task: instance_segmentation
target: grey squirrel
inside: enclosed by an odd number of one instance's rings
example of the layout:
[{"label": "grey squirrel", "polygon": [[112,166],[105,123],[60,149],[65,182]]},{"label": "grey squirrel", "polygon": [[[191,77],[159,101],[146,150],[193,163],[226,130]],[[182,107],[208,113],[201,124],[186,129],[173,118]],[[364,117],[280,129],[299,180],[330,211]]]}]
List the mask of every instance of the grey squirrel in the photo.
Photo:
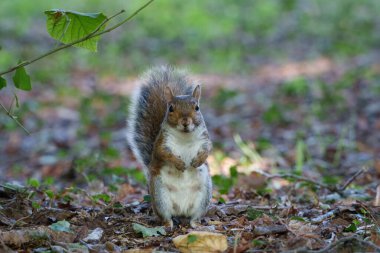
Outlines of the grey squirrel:
[{"label": "grey squirrel", "polygon": [[200,219],[206,212],[212,196],[212,184],[206,160],[211,150],[212,145],[199,105],[201,90],[200,86],[193,83],[184,71],[165,66],[153,68],[145,73],[138,88],[133,95],[129,111],[127,139],[132,150],[138,161],[143,165],[143,169],[148,182],[148,189],[152,199],[152,204],[154,212],[166,226],[173,227],[173,217],[185,217],[189,219],[192,227],[196,227],[196,221]]}]

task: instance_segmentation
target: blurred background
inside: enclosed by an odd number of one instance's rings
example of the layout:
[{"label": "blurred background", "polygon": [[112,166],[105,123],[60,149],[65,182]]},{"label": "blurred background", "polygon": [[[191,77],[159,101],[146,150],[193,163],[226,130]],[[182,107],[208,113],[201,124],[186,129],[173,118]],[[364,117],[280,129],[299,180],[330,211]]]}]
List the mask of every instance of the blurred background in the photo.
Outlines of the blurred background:
[{"label": "blurred background", "polygon": [[[380,171],[380,87],[379,83],[380,71],[380,2],[376,0],[327,0],[309,1],[297,0],[235,1],[231,0],[185,1],[156,0],[133,20],[112,32],[101,37],[97,54],[78,48],[69,48],[26,67],[32,78],[32,91],[26,92],[13,89],[10,74],[5,76],[9,84],[7,88],[0,91],[0,102],[9,109],[16,92],[19,100],[18,109],[13,102],[13,112],[32,135],[26,134],[5,112],[0,112],[0,181],[16,180],[22,182],[33,179],[58,188],[67,185],[91,186],[95,182],[122,199],[129,198],[142,199],[138,191],[128,186],[144,180],[137,164],[128,149],[125,139],[126,120],[129,97],[139,75],[150,66],[168,64],[187,69],[203,84],[202,110],[214,143],[214,150],[210,160],[215,185],[224,199],[236,180],[243,180],[242,186],[252,190],[266,185],[256,170],[272,172],[295,172],[333,185],[365,165],[372,167],[371,173],[359,183],[372,184]],[[0,70],[5,70],[23,60],[33,58],[59,45],[47,34],[44,11],[51,9],[75,10],[81,12],[102,12],[109,17],[124,8],[127,13],[112,22],[122,20],[145,2],[122,0],[107,1],[95,0],[87,1],[14,0],[0,2]],[[246,176],[231,180],[236,171]]]}]

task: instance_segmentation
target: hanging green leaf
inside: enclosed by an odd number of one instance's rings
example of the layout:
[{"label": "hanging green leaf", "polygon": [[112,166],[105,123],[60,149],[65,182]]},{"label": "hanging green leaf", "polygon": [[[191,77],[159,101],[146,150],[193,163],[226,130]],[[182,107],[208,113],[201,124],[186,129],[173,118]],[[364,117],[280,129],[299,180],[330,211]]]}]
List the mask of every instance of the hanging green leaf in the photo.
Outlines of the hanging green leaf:
[{"label": "hanging green leaf", "polygon": [[24,67],[21,67],[17,69],[14,76],[13,77],[13,81],[16,88],[27,91],[30,91],[32,87],[31,86],[30,76],[26,73],[26,71]]},{"label": "hanging green leaf", "polygon": [[5,79],[0,76],[0,90],[5,87],[6,87],[7,84]]},{"label": "hanging green leaf", "polygon": [[[104,31],[105,25],[100,26],[107,18],[104,14],[100,13],[83,13],[71,11],[58,10],[54,9],[55,10],[44,11],[47,16],[47,30],[52,37],[57,40],[65,44],[68,44],[83,38],[97,30],[98,32]],[[100,37],[98,36],[73,45],[79,47],[85,48],[95,52],[97,51],[97,43]]]}]

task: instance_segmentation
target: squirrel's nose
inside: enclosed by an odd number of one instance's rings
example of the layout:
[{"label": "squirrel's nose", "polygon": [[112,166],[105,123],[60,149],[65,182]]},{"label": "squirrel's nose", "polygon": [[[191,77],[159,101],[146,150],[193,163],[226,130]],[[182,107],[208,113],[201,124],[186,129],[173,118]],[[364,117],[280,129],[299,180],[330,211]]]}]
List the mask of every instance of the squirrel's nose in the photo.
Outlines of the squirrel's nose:
[{"label": "squirrel's nose", "polygon": [[189,118],[183,118],[181,123],[184,127],[188,127],[190,125],[191,121],[191,119]]}]

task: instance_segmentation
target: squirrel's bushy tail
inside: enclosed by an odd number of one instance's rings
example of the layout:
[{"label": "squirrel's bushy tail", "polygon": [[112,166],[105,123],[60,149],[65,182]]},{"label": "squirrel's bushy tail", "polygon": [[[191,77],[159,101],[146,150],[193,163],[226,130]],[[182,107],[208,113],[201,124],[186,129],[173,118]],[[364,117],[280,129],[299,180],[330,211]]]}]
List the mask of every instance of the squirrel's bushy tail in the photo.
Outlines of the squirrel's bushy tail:
[{"label": "squirrel's bushy tail", "polygon": [[149,162],[150,164],[154,143],[160,130],[161,124],[165,116],[167,107],[164,95],[164,90],[165,86],[169,86],[175,95],[191,95],[193,88],[196,84],[190,83],[185,72],[168,66],[160,66],[151,69],[144,74],[138,87],[133,94],[131,103],[129,109],[129,115],[127,121],[128,126],[127,135],[128,142],[133,152],[137,159],[144,166],[145,174]]}]

